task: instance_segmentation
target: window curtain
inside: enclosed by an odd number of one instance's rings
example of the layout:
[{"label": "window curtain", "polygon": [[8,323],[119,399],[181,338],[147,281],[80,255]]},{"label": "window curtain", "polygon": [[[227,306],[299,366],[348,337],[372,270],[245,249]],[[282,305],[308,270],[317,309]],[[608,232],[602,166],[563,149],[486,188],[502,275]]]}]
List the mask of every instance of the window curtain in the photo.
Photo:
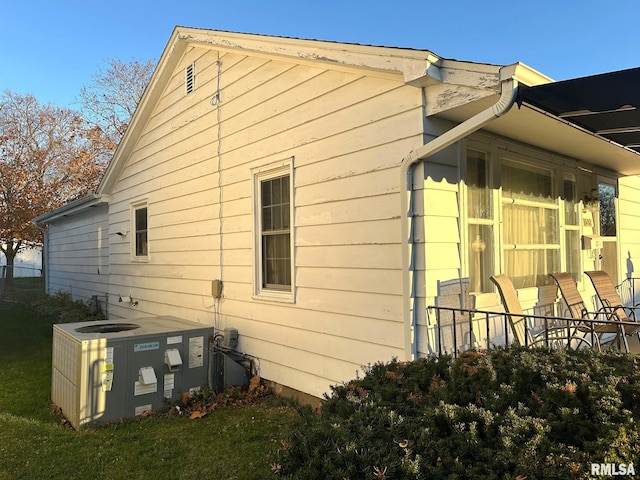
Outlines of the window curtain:
[{"label": "window curtain", "polygon": [[509,162],[502,164],[503,207],[503,229],[504,271],[513,281],[516,288],[522,288],[549,284],[550,280],[547,274],[560,269],[560,255],[558,211],[553,194],[553,180],[551,172],[523,165],[517,165]]}]

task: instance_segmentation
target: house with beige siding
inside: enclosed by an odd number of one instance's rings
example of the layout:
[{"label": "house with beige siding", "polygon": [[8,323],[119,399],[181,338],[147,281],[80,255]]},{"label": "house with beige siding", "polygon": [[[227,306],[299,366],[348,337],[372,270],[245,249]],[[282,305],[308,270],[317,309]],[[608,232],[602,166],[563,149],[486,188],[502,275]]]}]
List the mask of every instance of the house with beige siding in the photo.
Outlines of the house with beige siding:
[{"label": "house with beige siding", "polygon": [[410,359],[437,352],[428,305],[446,305],[499,308],[499,301],[487,277],[502,272],[513,278],[527,309],[558,300],[547,273],[571,271],[586,299],[592,296],[582,272],[603,267],[621,283],[640,254],[640,156],[635,144],[609,138],[579,121],[593,119],[585,108],[558,112],[547,101],[559,92],[542,90],[546,85],[573,90],[520,63],[502,66],[445,59],[429,51],[245,34],[176,27],[126,133],[96,193],[33,220],[46,229],[46,278],[48,292],[69,291],[76,298],[106,297],[110,319],[172,315],[223,329],[236,328],[239,334],[238,350],[254,358],[262,378],[320,398],[332,385],[352,378],[363,364],[395,358]]}]

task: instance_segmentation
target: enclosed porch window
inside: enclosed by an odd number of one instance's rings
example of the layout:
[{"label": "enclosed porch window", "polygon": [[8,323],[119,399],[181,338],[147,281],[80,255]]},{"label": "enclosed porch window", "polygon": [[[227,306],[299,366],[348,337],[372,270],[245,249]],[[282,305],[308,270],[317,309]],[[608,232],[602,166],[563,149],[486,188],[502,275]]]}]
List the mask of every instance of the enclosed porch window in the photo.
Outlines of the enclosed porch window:
[{"label": "enclosed porch window", "polygon": [[[580,192],[586,185],[579,186],[577,179],[585,175],[569,164],[561,165],[506,151],[468,147],[464,161],[466,237],[464,241],[466,254],[466,269],[469,279],[469,290],[473,293],[485,293],[494,291],[488,277],[495,273],[502,273],[510,277],[517,289],[550,285],[553,281],[547,274],[561,271],[570,273],[576,281],[580,281],[583,257],[581,242],[582,204],[579,200]],[[606,187],[600,186],[601,209],[606,210],[610,221],[609,232],[615,232],[614,190],[605,192]]]},{"label": "enclosed porch window", "polygon": [[547,273],[560,271],[559,210],[554,189],[554,178],[552,170],[514,162],[509,160],[503,160],[501,167],[504,273],[511,278],[516,288],[546,285],[552,283]]}]

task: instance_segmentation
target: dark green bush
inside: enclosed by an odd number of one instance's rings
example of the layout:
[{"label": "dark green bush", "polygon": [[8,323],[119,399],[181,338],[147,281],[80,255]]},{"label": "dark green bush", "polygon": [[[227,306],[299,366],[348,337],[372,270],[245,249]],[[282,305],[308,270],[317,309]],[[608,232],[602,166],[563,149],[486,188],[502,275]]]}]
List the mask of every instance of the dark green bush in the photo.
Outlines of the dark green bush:
[{"label": "dark green bush", "polygon": [[457,358],[424,359],[413,362],[394,362],[369,366],[364,377],[333,388],[319,415],[304,409],[277,461],[280,473],[284,478],[299,479],[506,479],[590,478],[590,463],[634,463],[634,468],[640,468],[640,373],[635,356],[614,353],[598,354],[588,350],[575,351],[513,348],[483,352],[468,352]]}]

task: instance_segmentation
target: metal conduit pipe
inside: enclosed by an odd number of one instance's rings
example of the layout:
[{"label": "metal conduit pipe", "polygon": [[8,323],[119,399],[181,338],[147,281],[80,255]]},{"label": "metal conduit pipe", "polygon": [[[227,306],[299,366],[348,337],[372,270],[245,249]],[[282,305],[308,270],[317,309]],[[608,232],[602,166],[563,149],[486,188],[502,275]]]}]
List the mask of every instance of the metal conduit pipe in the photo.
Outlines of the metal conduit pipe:
[{"label": "metal conduit pipe", "polygon": [[[402,160],[401,167],[401,228],[402,232],[403,306],[405,337],[405,353],[408,360],[416,357],[416,343],[413,337],[416,315],[414,306],[417,286],[414,273],[413,224],[410,220],[414,214],[411,199],[413,187],[413,181],[411,173],[413,166],[460,140],[508,112],[517,99],[518,87],[518,82],[513,76],[514,70],[512,66],[500,68],[500,84],[501,90],[500,97],[496,103],[415,150]],[[508,78],[502,79],[504,68],[509,72]]]}]

